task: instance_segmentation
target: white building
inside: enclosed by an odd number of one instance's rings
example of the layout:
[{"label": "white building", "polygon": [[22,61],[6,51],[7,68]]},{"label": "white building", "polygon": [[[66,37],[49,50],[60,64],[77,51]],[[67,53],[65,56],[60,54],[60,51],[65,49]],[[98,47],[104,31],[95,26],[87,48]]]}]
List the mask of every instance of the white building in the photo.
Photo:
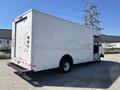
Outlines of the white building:
[{"label": "white building", "polygon": [[103,47],[106,48],[120,48],[120,42],[115,42],[117,43],[103,43]]},{"label": "white building", "polygon": [[120,48],[120,36],[106,35],[101,35],[100,40],[102,43],[104,48]]},{"label": "white building", "polygon": [[6,50],[10,50],[11,48],[11,30],[9,29],[0,29],[0,51]]},{"label": "white building", "polygon": [[104,35],[101,35],[100,40],[102,43],[103,47],[105,51],[105,53],[120,53],[120,36]]}]

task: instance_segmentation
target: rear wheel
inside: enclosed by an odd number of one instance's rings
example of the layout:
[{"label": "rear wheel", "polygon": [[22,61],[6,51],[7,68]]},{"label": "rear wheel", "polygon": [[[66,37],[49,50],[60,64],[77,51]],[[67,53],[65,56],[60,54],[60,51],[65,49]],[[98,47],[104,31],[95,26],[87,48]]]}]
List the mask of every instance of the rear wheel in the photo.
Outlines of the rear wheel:
[{"label": "rear wheel", "polygon": [[69,60],[65,59],[62,59],[60,63],[60,64],[59,68],[61,72],[66,73],[70,71],[72,64]]}]

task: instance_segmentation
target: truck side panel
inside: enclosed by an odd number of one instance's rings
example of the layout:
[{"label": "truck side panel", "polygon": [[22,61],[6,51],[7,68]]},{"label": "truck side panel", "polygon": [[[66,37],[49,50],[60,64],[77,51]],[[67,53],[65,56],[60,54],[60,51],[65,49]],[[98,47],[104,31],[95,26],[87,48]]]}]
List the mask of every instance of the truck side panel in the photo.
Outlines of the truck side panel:
[{"label": "truck side panel", "polygon": [[59,65],[60,59],[61,59],[63,55],[68,54],[72,56],[74,64],[86,62],[94,60],[93,59],[93,34],[92,30],[86,27],[65,21],[64,20],[41,13],[37,12],[38,11],[33,11],[33,30],[32,39],[33,37],[32,46],[32,63],[36,66],[32,69],[36,71],[48,69],[58,67]]}]

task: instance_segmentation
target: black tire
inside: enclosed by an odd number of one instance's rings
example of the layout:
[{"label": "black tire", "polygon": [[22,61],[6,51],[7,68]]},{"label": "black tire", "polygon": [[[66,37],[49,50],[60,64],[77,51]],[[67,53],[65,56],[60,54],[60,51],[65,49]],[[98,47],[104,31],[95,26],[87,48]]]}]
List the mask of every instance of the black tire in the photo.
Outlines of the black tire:
[{"label": "black tire", "polygon": [[64,58],[61,60],[59,67],[60,71],[60,72],[64,73],[68,73],[70,71],[72,64],[72,62],[71,61]]}]

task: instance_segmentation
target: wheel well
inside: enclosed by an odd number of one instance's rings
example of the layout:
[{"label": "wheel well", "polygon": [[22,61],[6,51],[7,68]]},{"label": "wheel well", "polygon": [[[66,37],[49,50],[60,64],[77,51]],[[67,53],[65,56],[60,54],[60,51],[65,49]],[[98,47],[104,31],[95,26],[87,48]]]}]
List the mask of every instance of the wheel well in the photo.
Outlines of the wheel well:
[{"label": "wheel well", "polygon": [[65,59],[70,61],[71,65],[73,64],[73,58],[68,54],[67,54],[63,56],[62,57],[59,64],[64,60],[65,60]]}]

